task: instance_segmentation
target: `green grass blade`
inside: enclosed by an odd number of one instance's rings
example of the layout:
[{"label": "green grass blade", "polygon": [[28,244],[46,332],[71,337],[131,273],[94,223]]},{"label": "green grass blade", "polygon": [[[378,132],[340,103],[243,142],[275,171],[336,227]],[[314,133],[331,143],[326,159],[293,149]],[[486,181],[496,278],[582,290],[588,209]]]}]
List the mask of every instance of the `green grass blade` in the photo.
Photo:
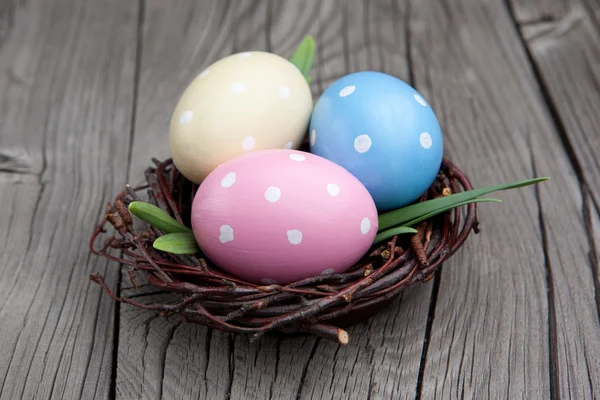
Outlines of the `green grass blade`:
[{"label": "green grass blade", "polygon": [[404,224],[415,219],[443,208],[454,206],[461,203],[484,195],[492,192],[523,187],[545,181],[550,178],[547,177],[533,179],[498,185],[485,187],[441,197],[408,206],[384,213],[379,216],[379,231],[382,231],[393,226]]},{"label": "green grass blade", "polygon": [[380,233],[375,237],[374,244],[376,244],[387,239],[392,237],[396,235],[411,233],[418,233],[416,232],[418,231],[413,228],[408,227],[404,226],[399,226],[401,227],[397,227],[390,229],[389,229]]},{"label": "green grass blade", "polygon": [[296,66],[300,71],[306,79],[309,84],[311,83],[310,73],[312,66],[315,50],[315,44],[314,40],[312,36],[306,36],[297,48],[290,59],[290,62]]},{"label": "green grass blade", "polygon": [[426,220],[444,212],[451,210],[455,208],[464,206],[470,204],[470,203],[489,202],[501,203],[502,200],[494,198],[476,198],[459,203],[449,206],[438,209],[432,212],[419,217],[402,225],[405,226],[412,226],[418,223]]},{"label": "green grass blade", "polygon": [[154,241],[153,247],[158,250],[174,254],[194,254],[200,251],[200,250],[195,240],[193,233],[189,232],[181,232],[179,233],[171,233],[161,236]]},{"label": "green grass blade", "polygon": [[135,201],[130,203],[128,207],[130,212],[137,217],[165,233],[191,232],[191,229],[179,223],[160,208],[150,203],[139,201]]}]

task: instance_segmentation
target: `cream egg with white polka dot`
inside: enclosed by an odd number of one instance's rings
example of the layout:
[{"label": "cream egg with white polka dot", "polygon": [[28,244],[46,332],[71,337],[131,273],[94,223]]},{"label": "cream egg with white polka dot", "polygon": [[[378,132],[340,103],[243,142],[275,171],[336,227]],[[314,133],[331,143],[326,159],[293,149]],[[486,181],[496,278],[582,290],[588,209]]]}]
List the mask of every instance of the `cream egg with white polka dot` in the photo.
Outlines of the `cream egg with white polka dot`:
[{"label": "cream egg with white polka dot", "polygon": [[311,90],[302,73],[283,57],[268,52],[252,51],[235,54],[222,58],[201,71],[183,92],[173,112],[169,132],[169,145],[174,164],[187,179],[199,184],[219,165],[233,158],[249,152],[274,148],[299,149],[306,134],[313,105]]}]

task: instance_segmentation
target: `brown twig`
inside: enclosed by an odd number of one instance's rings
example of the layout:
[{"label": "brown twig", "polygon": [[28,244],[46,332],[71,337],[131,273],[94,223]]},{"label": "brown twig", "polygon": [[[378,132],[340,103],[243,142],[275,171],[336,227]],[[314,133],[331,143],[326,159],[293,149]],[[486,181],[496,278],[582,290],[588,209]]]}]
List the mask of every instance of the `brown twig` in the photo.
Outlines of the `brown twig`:
[{"label": "brown twig", "polygon": [[412,248],[421,266],[425,266],[428,264],[428,260],[425,248],[423,244],[424,238],[424,234],[427,224],[426,220],[417,226],[417,232],[411,238],[411,242]]},{"label": "brown twig", "polygon": [[[250,334],[254,341],[271,330],[285,333],[302,332],[322,337],[345,345],[350,340],[347,332],[336,325],[338,317],[351,318],[359,313],[372,314],[408,287],[431,279],[442,264],[462,246],[471,231],[477,232],[476,204],[452,210],[421,224],[410,241],[398,243],[399,237],[392,238],[388,243],[374,246],[361,261],[345,272],[310,277],[287,285],[257,285],[227,274],[203,257],[181,256],[157,252],[151,244],[161,233],[147,225],[136,230],[126,205],[131,201],[142,201],[140,193],[148,192],[149,200],[181,222],[193,199],[197,186],[186,180],[176,169],[170,160],[163,162],[153,160],[156,165],[145,170],[147,184],[135,188],[128,185],[113,201],[106,204],[103,220],[94,228],[89,244],[92,253],[127,266],[134,292],[138,289],[135,273],[145,275],[149,285],[179,297],[178,303],[159,303],[149,304],[113,293],[98,273],[90,276],[113,299],[164,315],[177,314],[190,323],[197,323],[223,331]],[[421,197],[422,201],[435,197],[472,189],[471,184],[464,174],[449,161],[445,159],[435,184]],[[104,233],[107,221],[117,232],[108,234],[98,248],[94,247],[98,237]],[[119,250],[119,256],[110,253]]]}]

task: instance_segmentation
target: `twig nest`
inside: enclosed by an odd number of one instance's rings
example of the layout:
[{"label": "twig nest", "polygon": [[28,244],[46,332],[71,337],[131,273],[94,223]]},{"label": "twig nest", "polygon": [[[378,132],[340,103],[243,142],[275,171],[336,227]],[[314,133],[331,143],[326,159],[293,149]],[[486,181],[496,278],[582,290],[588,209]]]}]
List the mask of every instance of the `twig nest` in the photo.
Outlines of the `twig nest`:
[{"label": "twig nest", "polygon": [[311,90],[304,76],[292,63],[279,55],[258,51],[229,55],[212,64],[197,76],[185,90],[174,110],[170,125],[169,144],[173,161],[181,173],[192,182],[199,183],[220,164],[247,152],[258,150],[276,148],[296,149],[300,147],[308,126],[313,104]]},{"label": "twig nest", "polygon": [[[418,225],[418,233],[409,239],[399,236],[392,237],[388,242],[373,246],[354,265],[342,272],[315,275],[286,284],[258,283],[238,277],[218,267],[205,254],[181,255],[162,252],[153,248],[153,243],[162,233],[148,225],[137,228],[131,225],[131,217],[123,205],[139,199],[147,191],[148,199],[181,223],[189,224],[192,217],[192,204],[197,188],[174,167],[170,159],[146,170],[147,185],[118,193],[114,201],[107,205],[106,214],[91,236],[90,247],[94,254],[101,255],[128,267],[132,285],[136,285],[141,275],[152,287],[178,295],[180,301],[148,304],[136,298],[119,297],[110,290],[99,274],[92,274],[91,279],[102,287],[113,298],[143,309],[156,311],[162,315],[177,314],[187,321],[223,331],[248,334],[255,340],[266,333],[275,331],[286,334],[303,333],[320,336],[345,345],[350,339],[344,327],[358,322],[378,312],[409,286],[430,280],[438,269],[465,241],[473,228],[477,225],[475,203],[445,212]],[[443,188],[450,188],[453,194],[473,189],[467,178],[450,162],[445,160],[434,183],[421,199],[425,200],[442,196]],[[222,189],[235,189],[248,175],[242,174],[234,180],[225,178],[229,172],[224,169],[214,178],[216,187],[224,181],[230,187]],[[350,225],[328,231],[328,241],[335,243],[346,234],[345,230],[355,230],[357,225],[353,221]],[[346,247],[336,246],[335,251],[351,254],[347,259],[355,258],[356,248],[349,242]],[[111,232],[98,247],[96,238],[105,231],[105,223],[111,224],[117,233]],[[252,258],[236,249],[232,249],[241,264]],[[255,194],[268,202],[264,196],[266,191],[255,189]],[[308,257],[292,250],[290,258]],[[347,190],[342,180],[340,184],[339,197]],[[311,258],[307,263],[321,263],[318,259]],[[281,202],[288,192],[281,189]],[[220,229],[217,221],[211,225]],[[334,196],[326,200],[336,200]]]}]

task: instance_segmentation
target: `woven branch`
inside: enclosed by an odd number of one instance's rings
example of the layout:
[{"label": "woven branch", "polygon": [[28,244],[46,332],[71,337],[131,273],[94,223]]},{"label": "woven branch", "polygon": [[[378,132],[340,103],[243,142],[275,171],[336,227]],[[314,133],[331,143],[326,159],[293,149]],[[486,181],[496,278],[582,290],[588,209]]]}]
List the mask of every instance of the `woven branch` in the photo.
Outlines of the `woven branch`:
[{"label": "woven branch", "polygon": [[[420,224],[416,234],[397,236],[384,244],[374,246],[362,260],[346,272],[315,276],[285,285],[257,285],[232,276],[219,269],[202,254],[195,256],[180,256],[155,250],[151,243],[163,233],[145,224],[142,230],[134,228],[133,220],[127,208],[129,202],[141,199],[140,193],[147,192],[148,201],[152,202],[180,222],[189,226],[191,206],[197,186],[184,178],[169,160],[162,162],[153,160],[156,165],[148,168],[145,175],[148,184],[135,188],[127,185],[125,190],[117,194],[115,200],[107,204],[104,217],[94,230],[89,245],[92,252],[128,267],[129,277],[135,289],[133,295],[120,297],[111,291],[98,273],[89,277],[101,286],[113,299],[164,315],[180,314],[186,321],[229,332],[250,334],[252,342],[271,330],[287,333],[307,333],[345,344],[350,340],[344,327],[378,311],[410,285],[429,281],[441,265],[460,248],[472,230],[478,232],[476,205],[472,204],[449,211]],[[436,180],[419,201],[473,189],[465,175],[445,158]],[[148,284],[164,292],[178,295],[179,302],[145,304],[134,299],[137,289],[138,274],[143,274]],[[117,235],[107,237],[100,248],[95,247],[99,235],[106,232],[105,227],[108,223],[115,229]]]}]

